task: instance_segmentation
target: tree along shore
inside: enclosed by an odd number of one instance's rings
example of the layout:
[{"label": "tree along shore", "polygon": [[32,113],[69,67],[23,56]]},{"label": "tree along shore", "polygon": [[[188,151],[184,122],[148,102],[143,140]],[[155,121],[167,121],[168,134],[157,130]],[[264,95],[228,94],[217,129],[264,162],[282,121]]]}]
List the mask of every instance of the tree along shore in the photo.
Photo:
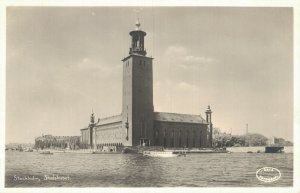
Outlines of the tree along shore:
[{"label": "tree along shore", "polygon": [[214,128],[213,131],[213,143],[214,147],[238,147],[259,146],[267,146],[265,145],[273,144],[283,146],[293,146],[293,143],[282,138],[277,138],[275,137],[271,140],[263,135],[262,134],[254,133],[250,133],[242,135],[234,135],[223,132],[218,128]]}]

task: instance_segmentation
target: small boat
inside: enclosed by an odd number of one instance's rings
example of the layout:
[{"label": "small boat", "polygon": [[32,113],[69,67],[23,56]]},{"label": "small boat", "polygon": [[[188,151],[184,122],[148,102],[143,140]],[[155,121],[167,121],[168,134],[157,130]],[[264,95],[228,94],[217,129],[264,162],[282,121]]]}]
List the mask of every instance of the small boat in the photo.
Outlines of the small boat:
[{"label": "small boat", "polygon": [[143,151],[143,155],[145,156],[152,157],[175,157],[179,156],[179,154],[175,154],[171,151]]},{"label": "small boat", "polygon": [[[228,153],[229,151],[224,148],[202,148],[200,149],[183,149],[185,150],[180,149],[170,150],[170,152],[171,151],[176,154],[181,154],[185,153],[183,154],[198,153]],[[166,150],[164,151],[169,151],[169,150]]]},{"label": "small boat", "polygon": [[112,151],[93,151],[92,154],[119,154],[122,152]]},{"label": "small boat", "polygon": [[282,146],[266,146],[265,149],[265,153],[283,153],[284,147]]},{"label": "small boat", "polygon": [[39,153],[42,154],[46,154],[50,155],[54,154],[49,151],[43,151]]}]

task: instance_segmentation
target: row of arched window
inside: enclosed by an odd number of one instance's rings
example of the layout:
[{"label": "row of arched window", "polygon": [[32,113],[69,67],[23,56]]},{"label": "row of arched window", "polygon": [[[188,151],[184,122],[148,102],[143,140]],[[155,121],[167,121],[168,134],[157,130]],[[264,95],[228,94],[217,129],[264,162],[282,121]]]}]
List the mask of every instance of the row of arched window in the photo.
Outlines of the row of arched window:
[{"label": "row of arched window", "polygon": [[124,146],[123,143],[105,143],[101,144],[96,144],[96,148],[99,149],[100,149],[105,146],[114,147],[123,147]]}]

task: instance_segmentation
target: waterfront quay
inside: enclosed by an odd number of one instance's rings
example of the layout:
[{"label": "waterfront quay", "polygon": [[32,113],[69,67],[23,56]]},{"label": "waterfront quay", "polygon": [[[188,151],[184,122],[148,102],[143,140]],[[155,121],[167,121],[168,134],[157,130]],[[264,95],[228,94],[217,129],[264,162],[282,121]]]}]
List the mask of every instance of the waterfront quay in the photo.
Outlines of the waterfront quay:
[{"label": "waterfront quay", "polygon": [[183,148],[179,149],[173,148],[166,148],[158,146],[154,146],[142,147],[137,146],[135,147],[124,147],[120,148],[112,147],[105,147],[101,150],[97,149],[77,149],[73,150],[69,149],[60,149],[56,148],[52,149],[51,148],[41,149],[33,149],[33,151],[38,152],[43,152],[48,151],[52,153],[73,153],[88,154],[95,153],[99,154],[104,153],[102,154],[108,153],[106,154],[113,153],[126,153],[130,154],[143,153],[143,151],[163,151],[172,152],[176,154],[185,153],[183,154],[190,153],[227,153],[228,151],[224,148]]}]

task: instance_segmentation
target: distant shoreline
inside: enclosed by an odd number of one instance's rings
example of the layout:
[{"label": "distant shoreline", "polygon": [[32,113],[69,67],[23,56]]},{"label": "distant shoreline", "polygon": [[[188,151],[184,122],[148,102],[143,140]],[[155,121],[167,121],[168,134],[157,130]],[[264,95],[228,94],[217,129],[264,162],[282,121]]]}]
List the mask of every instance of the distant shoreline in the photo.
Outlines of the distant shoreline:
[{"label": "distant shoreline", "polygon": [[[256,153],[257,151],[264,152],[265,150],[265,146],[252,146],[248,147],[227,147],[226,149],[231,152],[242,153],[252,151],[250,152]],[[293,148],[294,150],[293,146],[284,146],[284,152],[287,153],[293,153]]]}]

